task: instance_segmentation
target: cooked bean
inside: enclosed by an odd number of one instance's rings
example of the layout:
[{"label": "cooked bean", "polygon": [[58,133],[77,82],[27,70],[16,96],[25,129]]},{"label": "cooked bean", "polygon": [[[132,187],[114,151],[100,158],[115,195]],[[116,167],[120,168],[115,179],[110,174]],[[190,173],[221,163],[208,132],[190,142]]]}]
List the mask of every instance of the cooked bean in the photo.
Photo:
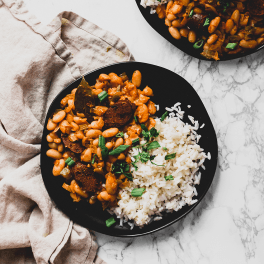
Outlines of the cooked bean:
[{"label": "cooked bean", "polygon": [[58,149],[56,149],[60,152],[63,152],[64,148],[64,145],[63,144],[59,144],[58,147]]},{"label": "cooked bean", "polygon": [[73,180],[71,182],[71,186],[70,184],[71,187],[74,191],[75,192],[79,195],[84,198],[88,198],[88,194],[82,190],[76,182],[77,181]]},{"label": "cooked bean", "polygon": [[136,70],[136,72],[135,70],[132,76],[132,82],[137,88],[140,87],[141,83],[142,76],[140,71]]},{"label": "cooked bean", "polygon": [[118,138],[115,143],[115,148],[116,148],[121,145],[123,145],[124,141],[123,138]]},{"label": "cooked bean", "polygon": [[257,41],[258,45],[260,45],[264,43],[264,38],[262,37],[260,38],[258,38]]},{"label": "cooked bean", "polygon": [[54,143],[49,143],[48,146],[52,149],[53,149],[57,150],[58,146],[57,144],[53,142]]},{"label": "cooked bean", "polygon": [[243,27],[247,26],[249,20],[249,16],[244,14],[241,14],[240,19],[240,26]]},{"label": "cooked bean", "polygon": [[180,38],[181,40],[181,36],[177,28],[173,27],[169,27],[169,31],[172,37],[179,40]]},{"label": "cooked bean", "polygon": [[102,134],[102,136],[106,138],[113,137],[119,132],[118,128],[112,128],[105,130]]},{"label": "cooked bean", "polygon": [[172,23],[172,27],[176,27],[175,28],[181,27],[181,21],[177,19],[178,20],[173,20]]},{"label": "cooked bean", "polygon": [[181,13],[181,12],[183,8],[183,6],[176,3],[176,4],[173,5],[170,9],[170,10],[174,15],[177,14]]},{"label": "cooked bean", "polygon": [[165,25],[169,27],[173,24],[170,22],[172,21],[168,20],[168,18],[165,18]]},{"label": "cooked bean", "polygon": [[54,149],[49,149],[46,153],[47,156],[54,159],[60,159],[62,158],[62,154],[58,151]]},{"label": "cooked bean", "polygon": [[234,25],[234,26],[230,32],[230,35],[235,35],[237,31],[237,29],[238,29],[236,25]]},{"label": "cooked bean", "polygon": [[98,138],[100,134],[101,135],[102,135],[102,131],[97,129],[92,129],[88,131],[87,130],[86,137],[89,139],[94,138]]},{"label": "cooked bean", "polygon": [[196,40],[196,35],[195,31],[191,30],[190,29],[188,36],[188,38],[189,42],[194,43]]},{"label": "cooked bean", "polygon": [[93,144],[94,146],[98,146],[99,142],[99,139],[97,137],[94,141],[93,139]]},{"label": "cooked bean", "polygon": [[153,96],[153,91],[150,87],[146,86],[143,90],[142,93],[143,95],[148,96]]},{"label": "cooked bean", "polygon": [[51,143],[55,140],[48,134],[46,138],[47,140],[47,142]]},{"label": "cooked bean", "polygon": [[255,28],[254,35],[260,35],[264,33],[264,28],[256,27]]},{"label": "cooked bean", "polygon": [[49,119],[47,123],[47,129],[51,131],[52,130],[54,130],[57,126],[57,124],[56,123],[51,120],[53,119]]},{"label": "cooked bean", "polygon": [[66,116],[66,112],[62,110],[60,111],[53,116],[52,120],[54,123],[58,123],[62,121],[65,117]]},{"label": "cooked bean", "polygon": [[257,48],[256,47],[257,45],[257,41],[253,40],[247,40],[249,41],[243,40],[241,40],[239,44],[242,48],[251,49]]},{"label": "cooked bean", "polygon": [[72,127],[68,122],[67,120],[63,120],[60,124],[59,126],[62,133],[65,133],[70,134]]},{"label": "cooked bean", "polygon": [[53,175],[55,176],[59,176],[60,174],[60,173],[65,166],[65,162],[64,159],[59,159],[61,160],[56,160],[53,168]]},{"label": "cooked bean", "polygon": [[194,13],[198,14],[202,14],[203,11],[199,8],[198,7],[194,7],[193,9]]},{"label": "cooked bean", "polygon": [[163,5],[159,5],[158,7],[157,5],[156,12],[157,14],[160,19],[163,19],[164,18],[166,14],[165,11],[165,7]]},{"label": "cooked bean", "polygon": [[221,18],[219,17],[215,17],[210,23],[208,28],[208,32],[211,33],[213,33],[217,28],[221,20]]},{"label": "cooked bean", "polygon": [[132,145],[132,140],[130,138],[126,138],[125,140],[125,144],[123,145]]},{"label": "cooked bean", "polygon": [[148,119],[149,115],[147,106],[145,104],[141,104],[143,105],[138,106],[136,110],[135,114],[138,118],[138,121],[141,123],[145,123]]},{"label": "cooked bean", "polygon": [[240,14],[239,10],[236,10],[232,13],[231,18],[237,26],[239,23],[240,18]]},{"label": "cooked bean", "polygon": [[207,42],[208,44],[212,44],[218,39],[218,35],[214,34],[213,34],[208,38]]},{"label": "cooked bean", "polygon": [[80,130],[79,129],[79,124],[78,126],[75,122],[71,122],[70,125],[72,126],[71,130],[74,131]]},{"label": "cooked bean", "polygon": [[80,124],[88,123],[87,122],[87,118],[76,117],[76,115],[73,119],[74,122],[79,125]]},{"label": "cooked bean", "polygon": [[98,80],[101,81],[99,82],[110,81],[110,77],[106,74],[100,74]]},{"label": "cooked bean", "polygon": [[172,0],[168,2],[166,9],[166,13],[168,13],[173,4],[173,1]]},{"label": "cooked bean", "polygon": [[90,148],[88,148],[82,152],[81,156],[81,160],[85,162],[90,162],[92,159],[92,149]]},{"label": "cooked bean", "polygon": [[167,14],[167,19],[171,21],[175,20],[176,18],[176,16],[174,14],[170,13]]},{"label": "cooked bean", "polygon": [[113,143],[112,142],[108,142],[104,145],[109,149],[107,150],[111,150],[113,147]]},{"label": "cooked bean", "polygon": [[181,36],[187,38],[188,36],[189,30],[186,28],[182,28],[181,30],[180,28],[180,32]]},{"label": "cooked bean", "polygon": [[156,112],[156,108],[155,104],[151,101],[149,101],[147,105],[149,114],[152,115],[154,115]]},{"label": "cooked bean", "polygon": [[54,143],[58,143],[57,144],[61,143],[61,139],[60,138],[56,138],[55,140],[54,138]]},{"label": "cooked bean", "polygon": [[228,33],[233,29],[234,25],[234,21],[232,19],[228,19],[226,23],[226,28],[225,29],[226,33]]},{"label": "cooked bean", "polygon": [[99,159],[102,160],[103,158],[102,159],[101,149],[99,146],[97,149],[97,152],[96,152]]}]

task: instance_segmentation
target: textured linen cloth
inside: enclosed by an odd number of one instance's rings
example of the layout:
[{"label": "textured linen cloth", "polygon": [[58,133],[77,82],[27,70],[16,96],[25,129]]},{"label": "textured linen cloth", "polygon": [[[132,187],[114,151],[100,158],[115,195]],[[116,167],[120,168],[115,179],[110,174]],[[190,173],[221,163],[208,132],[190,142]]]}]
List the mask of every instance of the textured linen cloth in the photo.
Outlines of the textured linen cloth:
[{"label": "textured linen cloth", "polygon": [[24,3],[17,0],[0,0],[0,124],[0,264],[10,264],[53,263],[57,264],[78,263],[105,263],[96,256],[97,245],[92,234],[86,229],[72,222],[69,218],[56,208],[50,199],[43,183],[40,170],[40,146],[45,116],[48,108],[53,99],[64,87],[91,70],[111,63],[133,59],[127,47],[120,39],[73,13],[69,12],[64,12],[60,14],[47,26],[40,23],[33,15],[29,13]]}]

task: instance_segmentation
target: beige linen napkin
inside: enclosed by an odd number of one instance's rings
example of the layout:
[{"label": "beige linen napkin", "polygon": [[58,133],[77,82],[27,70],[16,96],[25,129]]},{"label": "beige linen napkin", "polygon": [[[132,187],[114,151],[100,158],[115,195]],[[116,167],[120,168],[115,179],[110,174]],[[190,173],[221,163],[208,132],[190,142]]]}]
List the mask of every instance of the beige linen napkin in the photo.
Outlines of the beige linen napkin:
[{"label": "beige linen napkin", "polygon": [[64,12],[59,15],[47,26],[41,24],[33,15],[29,13],[23,2],[18,0],[0,0],[0,164],[0,264],[7,264],[53,263],[57,264],[78,263],[105,263],[96,256],[97,246],[91,233],[86,229],[72,222],[69,218],[56,208],[50,199],[43,183],[40,171],[40,148],[44,119],[48,108],[53,99],[62,89],[82,75],[98,67],[116,62],[129,60],[133,59],[127,47],[120,39],[73,13],[69,12]]}]

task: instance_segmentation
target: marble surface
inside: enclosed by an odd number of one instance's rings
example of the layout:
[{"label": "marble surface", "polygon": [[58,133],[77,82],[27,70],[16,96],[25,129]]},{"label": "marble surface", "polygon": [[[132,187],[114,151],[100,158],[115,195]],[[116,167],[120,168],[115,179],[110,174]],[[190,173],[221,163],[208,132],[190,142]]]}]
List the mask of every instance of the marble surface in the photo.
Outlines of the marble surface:
[{"label": "marble surface", "polygon": [[187,217],[167,228],[151,235],[128,239],[111,237],[96,233],[99,246],[99,255],[110,264],[144,264],[148,263],[157,264],[163,263],[192,264],[259,264],[264,263],[264,195],[264,131],[264,50],[247,57],[227,62],[214,62],[200,61],[185,54],[173,46],[155,32],[147,23],[141,15],[134,0],[39,0],[25,0],[29,8],[43,23],[48,23],[61,11],[73,11],[103,28],[113,32],[124,40],[137,60],[158,65],[171,70],[182,76],[195,88],[205,105],[215,127],[219,146],[219,164],[213,184],[203,201]]}]

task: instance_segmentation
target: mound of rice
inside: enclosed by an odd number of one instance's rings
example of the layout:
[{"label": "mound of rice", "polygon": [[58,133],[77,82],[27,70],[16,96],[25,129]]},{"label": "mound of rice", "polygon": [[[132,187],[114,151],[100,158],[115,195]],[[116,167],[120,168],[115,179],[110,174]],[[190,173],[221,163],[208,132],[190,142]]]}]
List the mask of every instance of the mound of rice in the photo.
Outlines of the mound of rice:
[{"label": "mound of rice", "polygon": [[148,6],[152,7],[157,6],[161,4],[164,4],[168,2],[168,0],[163,0],[159,1],[155,0],[141,0],[141,3],[140,4],[144,7],[146,8]]},{"label": "mound of rice", "polygon": [[[184,113],[180,107],[180,103],[176,103],[173,108],[165,108],[169,111],[176,110],[176,114],[171,112],[162,123],[160,119],[156,119],[156,129],[161,132],[155,140],[162,146],[149,152],[155,156],[154,163],[165,166],[159,166],[152,164],[149,160],[147,163],[137,162],[138,170],[136,171],[132,166],[133,181],[130,186],[125,188],[120,191],[121,198],[118,202],[118,207],[112,208],[109,213],[116,214],[117,218],[120,218],[120,225],[128,221],[132,229],[134,224],[141,227],[149,223],[153,220],[160,220],[162,217],[161,212],[168,212],[177,211],[186,205],[192,205],[198,201],[192,198],[197,195],[195,185],[200,183],[201,175],[198,171],[200,166],[204,168],[202,164],[206,158],[210,159],[210,152],[207,156],[198,144],[200,137],[197,133],[199,126],[198,122],[193,119],[195,118],[188,116],[193,125],[186,124],[181,120]],[[142,188],[146,189],[141,197],[135,197],[131,196],[131,191],[135,188]],[[134,147],[130,152],[131,157],[137,155],[139,150]],[[176,157],[169,160],[164,159],[166,155],[176,153]],[[170,175],[175,179],[166,181],[164,177]],[[140,144],[145,143],[142,139]],[[163,147],[167,148],[165,151]]]}]

